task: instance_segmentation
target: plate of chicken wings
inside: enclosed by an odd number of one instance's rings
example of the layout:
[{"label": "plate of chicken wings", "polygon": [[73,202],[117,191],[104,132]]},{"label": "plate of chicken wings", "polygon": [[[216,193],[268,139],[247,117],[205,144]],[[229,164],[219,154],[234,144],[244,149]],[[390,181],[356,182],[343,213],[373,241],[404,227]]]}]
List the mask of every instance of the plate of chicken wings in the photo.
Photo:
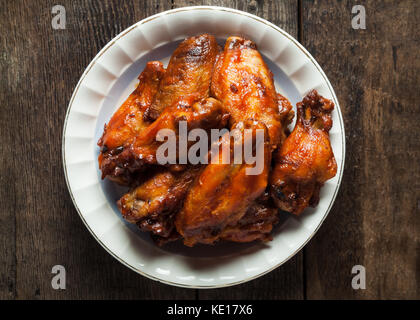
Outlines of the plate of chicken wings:
[{"label": "plate of chicken wings", "polygon": [[330,82],[316,61],[295,39],[278,27],[256,16],[232,9],[217,7],[188,7],[164,12],[141,21],[124,31],[104,47],[87,67],[75,89],[68,108],[63,133],[63,163],[68,188],[79,215],[96,240],[112,255],[122,263],[142,275],[172,285],[194,288],[213,288],[234,285],[256,278],[280,266],[300,250],[316,232],[331,209],[340,185],[345,159],[345,136],[340,107]]}]

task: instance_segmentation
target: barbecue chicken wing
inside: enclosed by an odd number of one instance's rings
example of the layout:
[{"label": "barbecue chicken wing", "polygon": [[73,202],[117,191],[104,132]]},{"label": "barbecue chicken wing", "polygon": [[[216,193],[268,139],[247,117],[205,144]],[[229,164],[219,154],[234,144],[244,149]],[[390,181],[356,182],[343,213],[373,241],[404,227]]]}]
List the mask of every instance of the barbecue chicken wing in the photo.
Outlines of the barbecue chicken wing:
[{"label": "barbecue chicken wing", "polygon": [[234,225],[229,226],[224,229],[220,235],[220,239],[228,241],[239,242],[249,242],[258,240],[266,242],[272,239],[271,234],[274,225],[278,223],[279,219],[278,214],[278,210],[272,202],[268,192],[264,192],[261,196],[250,205],[242,218]]},{"label": "barbecue chicken wing", "polygon": [[132,223],[136,223],[142,230],[151,232],[162,240],[170,238],[175,238],[176,230],[174,230],[174,215],[180,208],[187,192],[198,173],[202,170],[202,166],[195,166],[181,172],[174,172],[164,168],[142,184],[123,196],[117,203],[123,217],[128,221]]},{"label": "barbecue chicken wing", "polygon": [[102,172],[102,178],[107,177],[116,182],[122,184],[129,184],[132,179],[131,173],[126,164],[131,162],[129,153],[126,148],[131,144],[136,136],[150,124],[143,120],[144,113],[151,105],[158,88],[159,83],[165,73],[163,66],[159,61],[147,62],[145,69],[139,76],[139,82],[136,88],[121,106],[114,114],[108,124],[105,126],[103,134],[98,143],[101,150],[98,160],[100,168]]},{"label": "barbecue chicken wing", "polygon": [[[236,225],[237,221],[242,218],[250,204],[263,193],[267,185],[269,166],[271,159],[271,148],[266,128],[264,124],[249,120],[245,122],[239,122],[233,129],[238,129],[242,131],[239,139],[232,137],[227,132],[223,138],[225,142],[230,139],[230,160],[228,164],[223,164],[223,147],[221,143],[219,152],[211,156],[211,160],[190,189],[185,200],[183,207],[176,217],[175,224],[178,231],[184,238],[184,245],[193,246],[196,242],[210,244],[219,239],[221,234],[225,228],[231,225]],[[252,175],[248,173],[247,169],[255,167],[255,163],[250,164],[244,163],[234,163],[234,150],[238,147],[251,142],[255,153],[263,158],[263,170],[260,174]],[[264,142],[256,146],[256,133],[258,128],[264,131]],[[244,129],[249,129],[252,134],[252,141],[244,141]]]},{"label": "barbecue chicken wing", "polygon": [[275,165],[270,178],[271,193],[275,203],[281,209],[298,215],[308,206],[315,206],[319,200],[319,193],[320,189],[325,182],[335,176],[337,169],[336,163],[329,139],[329,131],[332,126],[332,122],[331,113],[334,107],[333,102],[320,96],[314,89],[308,95],[304,97],[303,101],[297,104],[297,121],[294,129],[282,145],[274,159]]},{"label": "barbecue chicken wing", "polygon": [[[179,141],[179,121],[185,121],[187,126],[188,131],[196,128],[207,129],[223,128],[226,124],[228,119],[228,114],[225,113],[220,102],[213,98],[207,98],[193,104],[191,107],[181,104],[166,108],[162,114],[148,127],[141,132],[135,139],[131,147],[131,152],[138,163],[149,164],[158,164],[157,153],[158,148],[167,141],[158,141],[156,138],[159,131],[163,129],[168,129],[175,133],[177,145]],[[176,162],[177,158],[172,161]]]},{"label": "barbecue chicken wing", "polygon": [[[194,113],[188,110],[197,102],[208,105],[201,100],[209,97],[210,79],[218,51],[215,37],[205,34],[196,37],[192,37],[183,41],[174,52],[165,72],[160,62],[150,62],[140,77],[139,86],[114,115],[104,131],[103,136],[98,143],[102,150],[99,159],[99,164],[103,178],[107,177],[120,184],[129,185],[138,177],[137,173],[144,168],[145,159],[149,159],[149,154],[134,153],[132,146],[134,139],[157,118],[167,108],[181,109],[178,119],[182,117],[184,113]],[[156,125],[143,135],[137,140],[138,144],[149,143],[148,135],[160,125]],[[150,150],[146,145],[147,151],[153,152],[153,146]],[[191,114],[190,118],[196,116]]]},{"label": "barbecue chicken wing", "polygon": [[[224,239],[234,239],[234,228],[239,229],[244,226],[238,224],[253,201],[261,195],[266,188],[270,166],[271,152],[285,139],[285,128],[290,118],[291,105],[285,98],[276,93],[272,75],[263,60],[254,43],[239,37],[230,37],[226,42],[223,52],[216,63],[211,86],[212,95],[221,101],[225,109],[230,115],[230,128],[234,130],[238,126],[248,126],[254,129],[259,128],[264,128],[266,133],[264,147],[262,151],[264,155],[264,169],[260,175],[248,175],[245,170],[249,165],[244,163],[216,164],[210,163],[204,170],[187,195],[183,208],[177,216],[175,221],[178,232],[183,236],[185,245],[193,245],[197,242],[210,243],[222,238],[223,233],[227,230]],[[257,210],[255,206],[250,212],[250,217],[254,214]],[[251,226],[245,220],[243,225]],[[262,238],[254,235],[248,238]],[[237,240],[242,237],[238,234]]]},{"label": "barbecue chicken wing", "polygon": [[[285,138],[282,123],[282,118],[286,116],[292,107],[285,98],[277,94],[274,85],[272,73],[267,67],[255,45],[252,41],[237,37],[231,37],[227,39],[223,52],[216,63],[215,69],[212,81],[211,88],[213,95],[222,102],[227,111],[230,113],[230,121],[231,125],[240,121],[251,119],[261,121],[267,128],[273,150]],[[282,110],[281,114],[278,109]]]},{"label": "barbecue chicken wing", "polygon": [[219,49],[215,37],[205,34],[196,37],[189,38],[181,43],[172,56],[164,77],[160,83],[159,89],[153,104],[146,113],[148,119],[156,119],[151,126],[141,132],[136,138],[132,146],[132,154],[136,161],[146,164],[156,164],[156,150],[163,142],[156,141],[156,135],[160,129],[173,129],[178,135],[178,121],[187,121],[188,130],[196,128],[209,129],[225,127],[228,116],[223,110],[221,103],[213,98],[209,98],[211,76]]},{"label": "barbecue chicken wing", "polygon": [[213,35],[203,34],[198,36],[189,38],[183,41],[173,53],[167,68],[165,76],[160,83],[158,92],[153,103],[146,113],[146,117],[150,120],[156,120],[165,108],[171,106],[175,103],[182,100],[183,104],[191,106],[196,101],[200,100],[209,96],[209,87],[213,69],[219,50],[216,40]]},{"label": "barbecue chicken wing", "polygon": [[[271,232],[273,228],[279,221],[278,210],[270,196],[268,189],[249,206],[244,216],[235,224],[226,227],[220,235],[220,239],[228,241],[239,242],[249,242],[259,240],[265,242],[272,239]],[[278,101],[280,116],[282,124],[280,143],[281,144],[290,133],[288,127],[293,118],[294,114],[291,104],[288,99],[278,93]]]}]

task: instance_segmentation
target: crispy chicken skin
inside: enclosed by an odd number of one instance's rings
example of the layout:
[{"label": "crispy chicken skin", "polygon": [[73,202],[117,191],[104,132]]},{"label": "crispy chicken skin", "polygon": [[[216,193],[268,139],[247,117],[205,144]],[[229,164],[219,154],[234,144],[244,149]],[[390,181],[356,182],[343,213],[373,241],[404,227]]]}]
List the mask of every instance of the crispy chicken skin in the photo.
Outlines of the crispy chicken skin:
[{"label": "crispy chicken skin", "polygon": [[189,38],[183,41],[173,53],[169,62],[165,76],[160,83],[158,92],[153,103],[146,113],[145,117],[150,120],[156,120],[164,109],[177,103],[182,100],[184,105],[191,105],[196,101],[200,100],[209,96],[209,87],[213,69],[219,50],[215,37],[208,34],[203,34],[198,36]]},{"label": "crispy chicken skin", "polygon": [[162,63],[156,61],[152,61],[147,63],[145,68],[139,77],[139,82],[136,88],[121,106],[114,114],[109,122],[105,127],[102,137],[98,140],[98,145],[101,149],[98,159],[99,167],[102,171],[102,178],[107,177],[115,182],[122,184],[129,184],[131,180],[131,173],[126,164],[130,161],[128,151],[124,152],[138,134],[150,124],[143,120],[144,113],[151,105],[158,89],[159,83],[165,73]]},{"label": "crispy chicken skin", "polygon": [[331,146],[329,138],[329,131],[332,126],[331,112],[333,111],[334,106],[333,102],[320,96],[315,89],[313,90],[304,97],[303,101],[297,104],[297,121],[294,129],[282,145],[274,159],[275,165],[270,179],[271,193],[274,201],[279,208],[285,211],[298,215],[308,206],[315,206],[319,200],[319,193],[320,189],[325,182],[335,176],[337,170],[337,166]]},{"label": "crispy chicken skin", "polygon": [[282,128],[282,115],[287,115],[287,112],[279,114],[279,107],[284,108],[291,107],[290,102],[288,106],[285,100],[280,100],[282,96],[278,96],[275,90],[272,73],[267,67],[256,47],[252,41],[237,37],[229,37],[226,42],[223,52],[216,63],[211,86],[211,91],[215,98],[219,99],[230,114],[230,121],[231,125],[237,122],[249,119],[254,119],[263,122],[268,130],[271,144],[274,150],[281,141],[283,133]]},{"label": "crispy chicken skin", "polygon": [[187,125],[188,131],[196,128],[209,129],[222,128],[226,125],[229,115],[225,113],[220,102],[213,98],[207,98],[193,104],[192,106],[176,105],[166,108],[162,114],[148,127],[141,132],[135,139],[131,147],[131,151],[137,162],[149,165],[158,163],[157,154],[158,148],[166,141],[157,141],[156,136],[161,129],[169,129],[176,133],[177,143],[179,136],[179,121],[185,121]]},{"label": "crispy chicken skin", "polygon": [[[194,183],[186,197],[183,207],[176,217],[175,224],[178,231],[184,238],[184,245],[193,246],[196,242],[210,244],[219,239],[221,233],[227,226],[236,224],[238,220],[242,218],[250,204],[263,193],[266,188],[271,158],[271,149],[265,124],[250,120],[243,123],[239,122],[233,129],[242,129],[242,139],[235,139],[231,136],[230,164],[222,164],[222,145],[218,154],[211,156],[211,161]],[[235,165],[233,157],[235,144],[244,144],[244,129],[252,129],[253,146],[257,148],[254,152],[264,152],[263,172],[257,175],[249,175],[246,169],[255,166],[255,164],[239,163]],[[265,131],[263,145],[256,147],[255,140],[256,129],[261,129]],[[217,161],[212,157],[218,157]]]}]

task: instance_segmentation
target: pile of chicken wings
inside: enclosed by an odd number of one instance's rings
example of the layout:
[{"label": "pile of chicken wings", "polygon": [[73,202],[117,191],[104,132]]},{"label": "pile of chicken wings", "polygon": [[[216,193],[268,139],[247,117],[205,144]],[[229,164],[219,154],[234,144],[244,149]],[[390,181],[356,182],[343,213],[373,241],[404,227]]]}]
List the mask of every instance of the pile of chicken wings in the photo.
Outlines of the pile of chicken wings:
[{"label": "pile of chicken wings", "polygon": [[[157,245],[180,239],[189,247],[199,243],[212,244],[220,240],[243,242],[271,240],[271,232],[283,211],[299,215],[307,206],[317,206],[320,189],[325,182],[335,176],[337,168],[329,138],[329,131],[332,125],[333,102],[320,96],[315,90],[310,91],[297,106],[297,121],[292,133],[287,129],[294,116],[290,102],[283,96],[276,92],[272,75],[253,42],[236,36],[228,38],[222,51],[212,35],[205,34],[185,39],[173,53],[166,70],[160,61],[149,61],[140,75],[137,87],[111,118],[98,142],[100,152],[98,160],[103,177],[131,188],[117,203],[122,215],[128,221],[138,225],[141,230],[150,232]],[[163,142],[157,140],[156,136],[160,129],[170,129],[177,133],[179,121],[186,121],[188,129],[200,128],[205,130],[225,128],[229,130],[237,129],[243,133],[245,129],[263,129],[266,134],[262,150],[264,154],[264,168],[259,175],[250,175],[245,172],[249,164],[232,161],[228,164],[215,161],[206,165],[189,163],[160,165],[155,152]]]}]

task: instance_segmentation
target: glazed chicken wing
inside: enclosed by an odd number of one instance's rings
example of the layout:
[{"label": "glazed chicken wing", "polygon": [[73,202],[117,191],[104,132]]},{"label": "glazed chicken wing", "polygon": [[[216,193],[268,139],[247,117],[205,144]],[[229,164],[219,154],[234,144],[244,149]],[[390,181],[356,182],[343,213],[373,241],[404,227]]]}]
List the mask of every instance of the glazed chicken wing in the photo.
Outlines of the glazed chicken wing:
[{"label": "glazed chicken wing", "polygon": [[203,34],[198,36],[189,38],[183,41],[173,53],[167,68],[165,76],[160,83],[158,92],[153,103],[146,113],[146,117],[150,120],[156,120],[164,109],[171,106],[175,103],[183,100],[182,104],[191,106],[196,101],[200,100],[209,96],[209,89],[212,72],[219,50],[216,40],[213,35]]},{"label": "glazed chicken wing", "polygon": [[180,172],[174,172],[166,169],[162,169],[148,180],[125,195],[118,201],[118,205],[123,216],[126,220],[132,223],[136,223],[146,218],[152,218],[166,212],[171,212],[178,207],[183,198],[179,196],[185,194],[196,175],[202,168],[199,166],[195,166]]},{"label": "glazed chicken wing", "polygon": [[207,34],[198,36],[187,39],[180,44],[173,54],[164,77],[161,82],[154,102],[147,112],[148,119],[156,119],[153,124],[136,137],[131,149],[132,155],[138,162],[146,164],[156,164],[156,150],[164,142],[156,141],[156,136],[160,129],[173,129],[178,135],[178,123],[185,120],[189,130],[196,128],[208,129],[224,127],[228,117],[224,111],[220,102],[213,98],[209,98],[211,77],[218,52],[218,46],[214,37]]},{"label": "glazed chicken wing", "polygon": [[[210,244],[219,239],[221,234],[225,228],[236,223],[245,213],[248,207],[266,189],[271,153],[271,149],[266,128],[264,124],[249,120],[244,123],[240,122],[233,129],[240,129],[242,132],[239,138],[231,137],[228,132],[222,139],[231,140],[230,159],[228,164],[223,163],[223,147],[221,143],[219,152],[211,156],[211,160],[189,191],[185,200],[183,207],[176,217],[175,223],[178,231],[184,238],[184,245],[193,246],[196,242]],[[247,169],[255,167],[255,163],[250,164],[244,163],[235,163],[234,156],[234,151],[237,146],[243,146],[247,143],[251,143],[254,148],[254,153],[262,157],[263,161],[262,165],[263,170],[260,174],[250,175]],[[264,142],[256,146],[256,136],[257,128],[264,131]],[[246,128],[252,133],[252,141],[244,141],[244,134]]]},{"label": "glazed chicken wing", "polygon": [[117,203],[120,210],[124,218],[131,223],[136,223],[142,230],[151,232],[162,239],[166,239],[170,237],[174,238],[174,215],[181,206],[187,192],[198,173],[202,168],[199,166],[195,166],[181,172],[175,172],[165,169],[161,170],[142,184],[123,196]]},{"label": "glazed chicken wing", "polygon": [[[261,174],[255,175],[247,175],[246,168],[250,165],[245,163],[215,164],[209,164],[192,187],[185,201],[183,208],[177,216],[176,221],[177,230],[183,236],[185,245],[193,245],[198,242],[203,243],[212,243],[222,237],[224,230],[239,228],[238,223],[254,200],[260,196],[266,188],[270,166],[271,153],[285,137],[284,125],[291,109],[290,103],[284,98],[276,93],[272,75],[263,60],[254,43],[239,37],[230,37],[226,42],[223,53],[218,58],[212,80],[211,89],[212,95],[222,102],[225,109],[230,115],[230,129],[242,126],[253,128],[264,128],[265,132],[264,148],[260,151],[264,156],[264,168]],[[234,237],[231,231],[225,238]]]},{"label": "glazed chicken wing", "polygon": [[121,184],[129,184],[132,179],[131,172],[127,168],[127,164],[130,160],[130,154],[126,151],[126,147],[130,145],[138,134],[150,124],[143,120],[144,113],[151,105],[158,88],[159,83],[165,73],[163,65],[157,61],[147,62],[145,69],[139,76],[139,82],[136,88],[121,106],[114,114],[108,124],[105,126],[103,134],[98,143],[101,150],[98,160],[100,168],[102,172],[102,178],[108,177],[112,180]]},{"label": "glazed chicken wing", "polygon": [[[151,136],[155,129],[162,128],[171,121],[173,126],[176,122],[169,119],[182,119],[185,115],[188,119],[197,117],[195,113],[198,108],[191,108],[196,102],[200,102],[205,108],[210,104],[201,101],[209,97],[210,79],[218,51],[218,47],[215,38],[206,34],[189,38],[183,41],[174,52],[165,72],[160,62],[149,62],[141,76],[139,86],[114,115],[106,127],[103,136],[98,143],[101,148],[101,153],[99,157],[99,164],[103,178],[107,177],[116,182],[129,186],[137,177],[136,173],[144,169],[144,164],[150,157],[149,151],[153,154],[155,145],[149,146],[151,139],[156,138]],[[153,120],[157,119],[166,108],[172,108],[163,119],[158,119],[158,123],[143,134],[143,130],[149,126]],[[132,144],[139,135],[135,149],[137,153],[133,151]],[[210,110],[204,108],[205,112],[213,112],[214,108]],[[177,113],[169,117],[169,112]],[[145,154],[140,153],[145,150]]]},{"label": "glazed chicken wing", "polygon": [[[131,147],[131,151],[135,159],[140,163],[149,165],[154,164],[160,164],[157,157],[157,150],[165,141],[160,141],[156,139],[159,131],[163,129],[168,129],[175,133],[176,137],[176,143],[178,146],[179,138],[179,121],[185,121],[188,131],[196,128],[209,129],[223,128],[226,124],[228,117],[219,101],[213,98],[207,98],[193,104],[192,106],[176,105],[166,108],[162,114],[148,127],[141,132],[135,139]],[[174,164],[177,159],[173,159]]]},{"label": "glazed chicken wing", "polygon": [[[185,121],[188,131],[196,128],[209,129],[222,127],[226,125],[228,116],[223,110],[220,102],[215,99],[209,97],[210,81],[217,54],[219,49],[214,37],[206,34],[200,36],[187,39],[180,44],[173,54],[154,100],[144,114],[144,121],[154,121],[139,132],[129,146],[123,151],[128,153],[128,167],[134,162],[136,170],[155,165],[160,164],[157,158],[157,149],[166,141],[158,141],[157,136],[161,129],[168,129],[176,134],[176,143],[178,149],[179,135],[178,126],[180,121]],[[143,230],[152,232],[159,244],[179,236],[173,226],[173,217],[182,202],[191,183],[201,167],[191,167],[186,170],[183,166],[173,165],[168,169],[163,169],[122,197],[118,203],[121,212],[128,221],[135,223]]]},{"label": "glazed chicken wing", "polygon": [[272,203],[268,192],[264,192],[260,197],[251,204],[242,218],[234,225],[226,227],[222,232],[220,236],[222,240],[237,242],[249,242],[257,240],[264,241],[272,240],[271,233],[273,226],[277,224],[279,220],[278,214],[278,210]]},{"label": "glazed chicken wing", "polygon": [[[237,37],[231,37],[227,39],[223,52],[217,62],[212,81],[211,89],[214,96],[221,101],[226,109],[230,114],[230,121],[231,125],[237,122],[252,119],[260,121],[267,127],[271,145],[274,150],[284,138],[282,126],[282,117],[286,116],[291,109],[291,105],[284,97],[277,95],[275,88],[271,71],[267,67],[255,45],[252,41]],[[281,108],[282,113],[278,112]]]},{"label": "glazed chicken wing", "polygon": [[275,157],[275,165],[270,179],[271,191],[272,196],[277,206],[281,209],[298,215],[308,206],[315,206],[319,200],[319,193],[320,189],[325,182],[335,176],[337,170],[337,166],[331,146],[329,138],[329,131],[332,126],[332,122],[331,113],[334,107],[333,102],[320,96],[314,89],[308,95],[304,97],[303,101],[297,104],[297,120],[295,128],[285,141]]}]

